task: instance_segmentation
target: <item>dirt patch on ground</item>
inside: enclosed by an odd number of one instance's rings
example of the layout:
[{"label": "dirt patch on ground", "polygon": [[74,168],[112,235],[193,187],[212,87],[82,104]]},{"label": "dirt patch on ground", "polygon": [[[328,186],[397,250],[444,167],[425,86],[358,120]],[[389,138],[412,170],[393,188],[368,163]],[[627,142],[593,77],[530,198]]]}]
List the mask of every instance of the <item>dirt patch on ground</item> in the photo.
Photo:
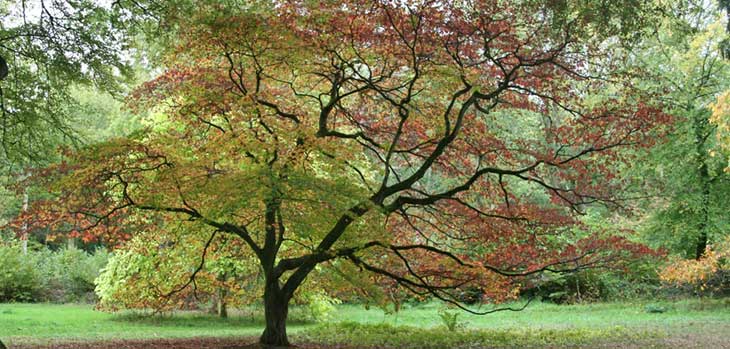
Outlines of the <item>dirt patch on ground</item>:
[{"label": "dirt patch on ground", "polygon": [[90,341],[54,341],[31,343],[9,343],[8,348],[11,349],[232,349],[254,344],[257,338],[182,338],[180,339],[168,339],[118,340]]},{"label": "dirt patch on ground", "polygon": [[[261,348],[257,343],[257,337],[235,337],[233,338],[195,338],[173,339],[121,340],[89,341],[54,341],[30,343],[10,343],[9,349],[257,349]],[[639,349],[650,348],[683,349],[707,348],[730,349],[730,335],[726,333],[719,333],[715,334],[701,333],[694,334],[690,332],[673,336],[635,341],[601,341],[590,345],[560,346],[530,346],[526,348],[538,349],[561,348],[618,348]],[[315,343],[296,343],[298,349],[397,349],[383,346],[333,345],[323,345]],[[478,347],[466,345],[471,349],[478,349]],[[495,348],[510,348],[504,346],[492,347]]]}]

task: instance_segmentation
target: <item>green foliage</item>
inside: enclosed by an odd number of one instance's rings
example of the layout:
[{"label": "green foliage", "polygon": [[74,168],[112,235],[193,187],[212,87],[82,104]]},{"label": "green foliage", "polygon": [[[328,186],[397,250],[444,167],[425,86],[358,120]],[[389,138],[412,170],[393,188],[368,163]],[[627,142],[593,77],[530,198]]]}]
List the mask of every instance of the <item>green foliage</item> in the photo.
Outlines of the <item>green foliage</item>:
[{"label": "green foliage", "polygon": [[75,142],[79,140],[73,112],[78,105],[71,92],[72,86],[81,85],[92,86],[106,91],[121,92],[121,80],[132,75],[129,60],[125,55],[127,51],[130,31],[122,30],[130,25],[126,1],[122,1],[113,9],[97,1],[89,0],[71,1],[29,2],[12,0],[3,5],[13,10],[0,10],[0,42],[0,55],[8,61],[9,74],[1,84],[3,98],[2,111],[3,118],[0,153],[0,165],[4,169],[42,162],[53,158],[56,146]]},{"label": "green foliage", "polygon": [[18,243],[13,245],[0,245],[0,301],[5,302],[29,302],[37,299],[41,286],[40,274],[36,268],[37,262],[37,255],[24,255]]},{"label": "green foliage", "polygon": [[305,297],[307,302],[306,307],[308,311],[309,319],[315,322],[319,322],[323,323],[331,320],[336,309],[336,305],[341,304],[341,300],[329,296],[325,293],[320,291],[314,291],[316,292],[311,292]]},{"label": "green foliage", "polygon": [[394,347],[425,348],[488,347],[556,346],[596,344],[607,338],[630,340],[634,339],[655,337],[655,333],[647,332],[637,333],[620,326],[592,330],[571,328],[559,329],[535,329],[483,330],[453,331],[447,328],[426,328],[406,326],[394,326],[386,324],[363,324],[352,322],[344,322],[321,325],[299,336],[303,341],[331,345],[338,345],[356,343],[363,346]]},{"label": "green foliage", "polygon": [[569,304],[604,301],[620,301],[641,299],[659,294],[663,290],[656,269],[657,259],[630,264],[625,270],[587,270],[575,273],[564,274],[550,273],[543,274],[538,287],[529,288],[523,294],[527,296],[539,297],[540,299],[558,304]]},{"label": "green foliage", "polygon": [[457,331],[466,327],[466,323],[459,321],[458,316],[459,318],[460,312],[458,311],[449,311],[448,308],[443,308],[438,311],[438,315],[442,322],[445,327],[451,332]]},{"label": "green foliage", "polygon": [[[126,306],[125,298],[121,293],[132,290],[127,285],[128,280],[132,278],[135,272],[145,272],[149,275],[154,270],[152,263],[145,263],[144,257],[131,251],[119,251],[110,258],[108,263],[99,276],[95,281],[96,286],[95,291],[100,300],[101,307],[109,307]],[[136,298],[143,298],[146,294],[139,293]]]},{"label": "green foliage", "polygon": [[[211,239],[211,246],[205,247],[205,242],[196,234],[189,234],[185,231],[163,233],[148,232],[137,235],[111,257],[108,264],[95,281],[100,308],[113,311],[124,309],[153,309],[159,311],[169,311],[177,309],[198,309],[213,301],[220,301],[220,291],[224,290],[224,301],[227,305],[236,306],[247,304],[260,297],[255,268],[246,255],[237,253],[235,242],[230,244],[223,238]],[[200,267],[202,252],[207,249],[205,261],[202,268],[194,275],[195,271]],[[190,280],[194,276],[195,282]]]},{"label": "green foliage", "polygon": [[575,23],[588,18],[588,22],[580,28],[584,36],[595,36],[599,37],[615,35],[630,43],[637,41],[645,35],[644,28],[654,26],[658,20],[662,6],[656,1],[634,0],[624,0],[618,5],[610,1],[594,0],[567,0],[537,1],[531,0],[527,3],[534,3],[545,7],[553,20],[553,25],[558,28],[566,23]]},{"label": "green foliage", "polygon": [[98,276],[102,268],[106,265],[109,255],[103,248],[91,254],[79,249],[71,247],[52,252],[48,251],[36,252],[41,256],[38,268],[41,274],[41,300],[57,302],[95,302],[94,281]]},{"label": "green foliage", "polygon": [[0,244],[0,297],[0,301],[27,302],[94,302],[93,281],[97,276],[100,270],[106,263],[108,256],[107,251],[101,250],[91,254],[75,248],[61,249],[57,251],[51,251],[44,248],[28,250],[28,254],[24,254],[18,242]]},{"label": "green foliage", "polygon": [[718,45],[727,35],[722,27],[722,18],[715,1],[702,3],[680,1],[667,3],[667,15],[658,27],[653,39],[646,39],[635,53],[645,72],[654,78],[641,80],[640,85],[663,96],[666,111],[674,116],[675,120],[664,141],[660,143],[645,156],[639,156],[634,163],[632,177],[637,183],[637,189],[650,198],[643,204],[644,216],[638,228],[652,245],[665,248],[670,252],[697,259],[708,242],[717,241],[730,230],[730,222],[726,214],[730,207],[726,198],[730,190],[728,173],[723,171],[728,159],[718,148],[716,140],[717,128],[708,121],[710,114],[708,106],[723,91],[729,87],[728,62],[722,59]]},{"label": "green foliage", "polygon": [[79,131],[81,137],[88,142],[98,142],[117,137],[127,136],[133,132],[142,128],[142,117],[138,115],[133,115],[124,107],[123,103],[109,93],[86,87],[80,86],[76,86],[71,90],[71,94],[77,103],[72,110],[67,111],[75,121],[74,128]]}]

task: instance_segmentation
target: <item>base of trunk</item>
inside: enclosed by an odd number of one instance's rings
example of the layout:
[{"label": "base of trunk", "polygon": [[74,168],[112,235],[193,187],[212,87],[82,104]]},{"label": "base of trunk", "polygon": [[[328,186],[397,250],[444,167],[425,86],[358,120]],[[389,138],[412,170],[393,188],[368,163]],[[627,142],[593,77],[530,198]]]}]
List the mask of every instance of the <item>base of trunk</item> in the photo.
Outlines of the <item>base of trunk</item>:
[{"label": "base of trunk", "polygon": [[262,348],[286,348],[291,347],[287,337],[286,331],[272,331],[267,328],[264,332],[260,339],[260,344]]},{"label": "base of trunk", "polygon": [[291,347],[287,335],[287,330],[286,325],[288,314],[288,308],[291,295],[284,292],[282,290],[277,277],[270,275],[266,277],[266,282],[264,294],[265,329],[260,339],[260,344],[265,348],[280,348]]},{"label": "base of trunk", "polygon": [[286,327],[286,323],[288,312],[288,300],[280,298],[276,299],[277,298],[271,299],[265,299],[265,309],[266,327],[260,339],[260,343],[264,346],[269,346],[266,348],[289,347],[290,345],[287,335]]}]

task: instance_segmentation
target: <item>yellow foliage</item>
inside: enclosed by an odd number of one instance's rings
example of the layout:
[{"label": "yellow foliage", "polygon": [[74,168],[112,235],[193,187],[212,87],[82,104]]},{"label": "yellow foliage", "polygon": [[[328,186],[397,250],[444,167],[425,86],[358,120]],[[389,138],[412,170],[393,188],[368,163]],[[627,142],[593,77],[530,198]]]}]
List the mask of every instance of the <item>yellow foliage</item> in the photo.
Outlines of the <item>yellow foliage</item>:
[{"label": "yellow foliage", "polygon": [[717,135],[719,144],[725,151],[730,150],[730,90],[727,90],[720,95],[715,102],[710,105],[712,114],[709,120],[717,126]]},{"label": "yellow foliage", "polygon": [[685,260],[673,261],[666,266],[660,271],[659,276],[662,282],[678,286],[683,285],[693,285],[703,290],[706,288],[708,280],[719,270],[730,269],[727,260],[730,255],[730,237],[714,246],[708,246],[706,253],[698,260]]}]

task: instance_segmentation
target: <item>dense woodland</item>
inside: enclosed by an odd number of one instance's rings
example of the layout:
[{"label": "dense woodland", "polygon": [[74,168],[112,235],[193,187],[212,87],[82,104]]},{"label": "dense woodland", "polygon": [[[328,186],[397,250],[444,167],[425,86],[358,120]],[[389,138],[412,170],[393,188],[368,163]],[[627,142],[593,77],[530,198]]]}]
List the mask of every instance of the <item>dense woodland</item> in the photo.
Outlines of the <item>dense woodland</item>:
[{"label": "dense woodland", "polygon": [[336,303],[366,304],[396,311],[404,304],[439,301],[463,312],[482,314],[521,309],[534,299],[561,304],[649,298],[675,299],[725,297],[730,290],[730,32],[728,0],[604,0],[342,1],[41,0],[0,2],[0,53],[8,74],[0,81],[0,181],[0,302],[88,302],[107,312],[135,309],[163,313],[179,310],[207,310],[226,318],[230,310],[253,305],[264,310],[265,329],[259,340],[265,345],[290,345],[286,329],[290,305],[308,305],[313,318],[322,320]]}]

